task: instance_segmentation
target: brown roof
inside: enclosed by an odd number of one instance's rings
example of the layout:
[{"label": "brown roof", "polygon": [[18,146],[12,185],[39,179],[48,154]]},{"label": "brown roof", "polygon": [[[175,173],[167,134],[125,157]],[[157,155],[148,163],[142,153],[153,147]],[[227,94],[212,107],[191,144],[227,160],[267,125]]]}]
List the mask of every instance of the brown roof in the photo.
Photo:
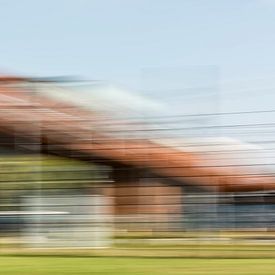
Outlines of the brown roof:
[{"label": "brown roof", "polygon": [[9,77],[6,82],[0,78],[0,99],[0,132],[11,134],[24,138],[32,143],[38,143],[46,144],[48,152],[56,152],[57,150],[61,153],[65,150],[72,152],[85,154],[91,158],[97,157],[104,160],[148,169],[155,174],[162,177],[170,178],[179,182],[193,184],[200,187],[222,191],[244,191],[275,190],[275,178],[270,176],[266,176],[248,173],[240,167],[228,167],[208,166],[203,164],[203,156],[188,152],[180,151],[174,148],[156,143],[147,139],[129,139],[115,138],[108,134],[97,130],[97,126],[105,119],[110,119],[72,105],[57,101],[46,97],[30,89],[15,87],[4,85],[12,79],[16,79],[20,82],[16,77]]}]

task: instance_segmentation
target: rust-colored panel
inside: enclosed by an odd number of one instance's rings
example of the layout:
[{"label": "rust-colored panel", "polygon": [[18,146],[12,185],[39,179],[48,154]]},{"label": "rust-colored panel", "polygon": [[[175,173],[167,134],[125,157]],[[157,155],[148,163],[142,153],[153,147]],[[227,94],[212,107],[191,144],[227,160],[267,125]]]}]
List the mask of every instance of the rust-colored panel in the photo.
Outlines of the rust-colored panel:
[{"label": "rust-colored panel", "polygon": [[[270,190],[275,190],[275,177],[264,177],[260,175],[246,175],[247,171],[240,167],[206,167],[203,163],[203,156],[181,151],[174,148],[158,144],[152,141],[144,139],[128,139],[115,138],[97,129],[103,120],[103,116],[66,103],[60,102],[46,97],[27,89],[12,87],[6,84],[28,81],[27,79],[9,76],[0,78],[0,132],[15,136],[19,136],[31,143],[46,145],[49,153],[59,151],[61,155],[66,151],[72,152],[75,156],[79,153],[86,154],[90,159],[97,158],[126,166],[147,169],[157,176],[175,180],[183,184],[187,182],[202,188],[224,192]],[[125,183],[128,184],[129,180],[125,178]]]}]

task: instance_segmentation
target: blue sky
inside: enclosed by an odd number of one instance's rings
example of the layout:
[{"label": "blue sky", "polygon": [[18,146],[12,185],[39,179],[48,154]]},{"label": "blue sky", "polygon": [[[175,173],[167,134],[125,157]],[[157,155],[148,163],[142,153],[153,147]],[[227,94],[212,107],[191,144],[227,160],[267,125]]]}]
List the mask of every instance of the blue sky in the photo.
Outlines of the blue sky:
[{"label": "blue sky", "polygon": [[[49,0],[45,1],[29,0],[0,0],[0,71],[5,72],[44,76],[59,75],[77,75],[92,79],[108,80],[133,89],[147,90],[153,88],[154,95],[157,95],[161,80],[161,86],[168,89],[160,94],[166,95],[168,90],[178,90],[186,88],[208,85],[210,81],[219,91],[224,99],[226,111],[228,101],[231,108],[234,104],[236,111],[247,106],[233,103],[236,92],[244,97],[254,88],[254,99],[250,109],[261,109],[274,101],[270,87],[275,87],[275,0],[106,0]],[[259,103],[260,90],[263,86],[267,86],[268,97]],[[170,98],[177,98],[175,91]],[[178,70],[178,74],[172,73]],[[186,73],[186,77],[181,76]]]},{"label": "blue sky", "polygon": [[162,0],[51,0],[44,1],[29,0],[0,0],[0,24],[1,40],[0,47],[1,61],[0,66],[3,71],[18,72],[24,74],[51,75],[65,74],[85,76],[89,78],[112,79],[132,85],[136,85],[135,79],[144,68],[184,67],[193,65],[216,66],[221,70],[223,78],[227,79],[250,78],[273,75],[275,71],[275,57],[274,53],[275,37],[275,1],[269,0]]}]

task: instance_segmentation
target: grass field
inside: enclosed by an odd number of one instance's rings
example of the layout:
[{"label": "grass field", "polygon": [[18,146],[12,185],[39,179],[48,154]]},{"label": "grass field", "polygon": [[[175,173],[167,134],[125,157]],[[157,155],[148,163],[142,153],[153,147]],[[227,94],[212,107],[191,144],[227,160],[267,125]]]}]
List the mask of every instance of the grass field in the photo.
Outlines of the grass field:
[{"label": "grass field", "polygon": [[73,274],[128,274],[135,275],[148,274],[152,275],[177,274],[184,274],[188,275],[197,274],[222,275],[225,274],[229,275],[246,274],[248,275],[275,274],[275,259],[201,259],[159,258],[142,258],[96,257],[64,257],[42,256],[0,256],[0,274],[7,275],[46,275],[50,274],[54,275]]}]

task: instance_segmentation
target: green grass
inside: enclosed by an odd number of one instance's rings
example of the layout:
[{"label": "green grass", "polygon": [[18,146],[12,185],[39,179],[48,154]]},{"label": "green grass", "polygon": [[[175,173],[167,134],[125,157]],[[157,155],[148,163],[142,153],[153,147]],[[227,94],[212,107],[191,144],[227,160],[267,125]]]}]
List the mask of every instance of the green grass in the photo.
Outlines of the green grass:
[{"label": "green grass", "polygon": [[275,274],[275,259],[207,259],[155,258],[136,258],[102,257],[69,257],[37,256],[0,256],[0,274],[7,275],[46,275],[50,274],[54,275],[73,274],[128,274],[135,275],[148,274],[152,275],[181,274],[191,275],[193,274],[226,275],[246,274],[248,275]]}]

